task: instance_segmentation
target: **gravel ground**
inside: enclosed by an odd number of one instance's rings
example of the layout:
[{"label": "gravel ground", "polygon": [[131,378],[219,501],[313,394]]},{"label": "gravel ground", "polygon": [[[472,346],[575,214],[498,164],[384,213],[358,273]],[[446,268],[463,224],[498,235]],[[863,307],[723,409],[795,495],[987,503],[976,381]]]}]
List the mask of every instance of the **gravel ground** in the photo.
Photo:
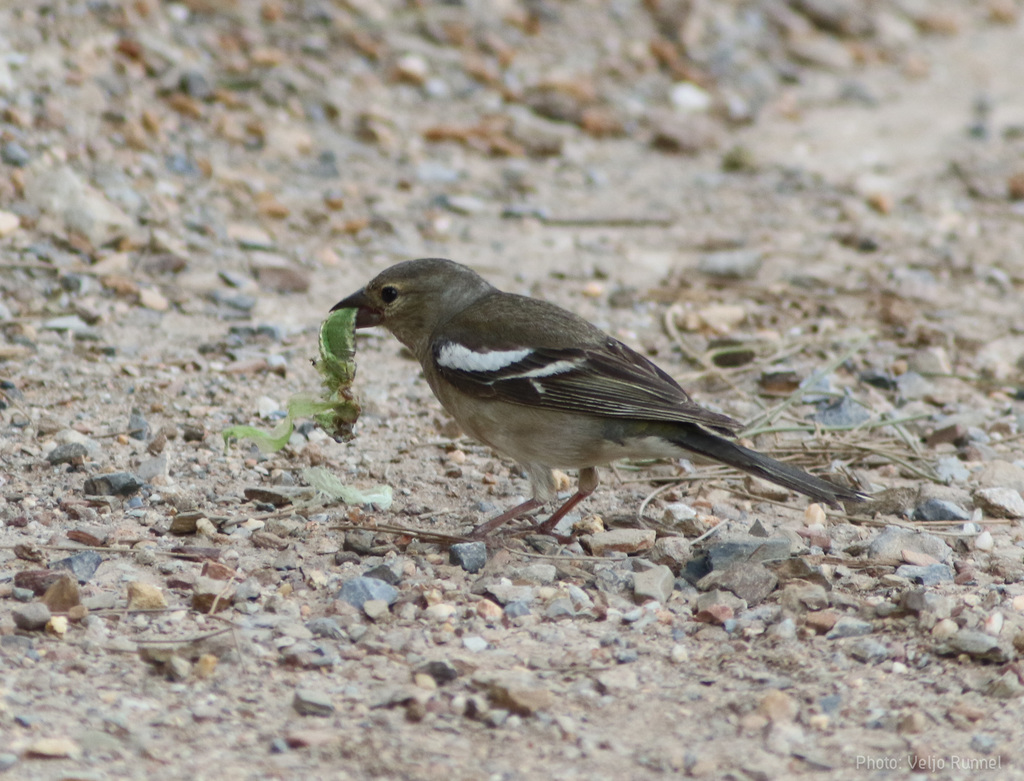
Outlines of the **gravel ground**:
[{"label": "gravel ground", "polygon": [[[1024,778],[1020,748],[1024,639],[1024,257],[1024,85],[1019,76],[1020,2],[672,2],[459,2],[224,0],[27,3],[0,5],[0,772],[21,779],[277,779],[870,778]],[[353,440],[339,444],[306,421],[274,455],[220,436],[233,424],[272,429],[295,394],[317,391],[317,330],[328,309],[391,262],[438,255],[468,263],[500,286],[568,306],[654,358],[704,404],[750,423],[745,434],[758,448],[874,494],[872,502],[837,513],[716,467],[685,463],[619,464],[568,524],[577,541],[562,545],[517,523],[482,545],[463,541],[471,527],[527,495],[519,469],[462,435],[436,404],[412,360],[383,332],[360,335],[356,386],[364,411]],[[318,467],[375,500],[346,504],[310,486]]]}]

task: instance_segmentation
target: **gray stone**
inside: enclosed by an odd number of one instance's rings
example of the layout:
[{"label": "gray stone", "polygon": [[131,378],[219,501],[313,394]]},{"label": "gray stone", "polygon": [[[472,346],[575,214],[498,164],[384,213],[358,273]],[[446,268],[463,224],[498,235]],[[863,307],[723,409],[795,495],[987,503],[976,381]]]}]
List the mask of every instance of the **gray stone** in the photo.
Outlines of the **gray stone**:
[{"label": "gray stone", "polygon": [[47,455],[47,461],[52,465],[56,465],[84,460],[89,452],[85,445],[77,442],[70,442],[58,445]]},{"label": "gray stone", "polygon": [[530,614],[530,608],[528,602],[520,600],[507,603],[504,607],[504,614],[509,618],[517,618]]},{"label": "gray stone", "polygon": [[843,396],[840,400],[822,404],[810,418],[815,422],[824,426],[837,427],[853,427],[865,422],[871,418],[871,413],[863,406],[848,396]]},{"label": "gray stone", "polygon": [[913,520],[922,521],[965,520],[970,520],[970,513],[959,505],[951,501],[935,498],[929,498],[917,505],[914,510],[912,516]]},{"label": "gray stone", "polygon": [[468,542],[455,544],[451,546],[449,554],[450,563],[455,564],[470,573],[479,572],[485,565],[487,561],[487,553],[486,542]]},{"label": "gray stone", "polygon": [[307,716],[326,717],[331,715],[335,709],[329,694],[320,689],[304,688],[300,687],[295,690],[293,698],[293,707],[300,715]]},{"label": "gray stone", "polygon": [[636,574],[618,567],[601,567],[595,571],[595,580],[594,585],[601,591],[611,594],[617,594],[622,593],[632,588]]},{"label": "gray stone", "polygon": [[544,614],[545,618],[552,620],[556,620],[562,618],[571,618],[575,616],[576,612],[570,599],[566,597],[560,597],[551,601],[546,608]]},{"label": "gray stone", "polygon": [[917,615],[932,615],[937,621],[950,617],[953,606],[953,601],[950,597],[938,594],[925,589],[912,589],[904,592],[900,598],[900,605],[908,612]]},{"label": "gray stone", "polygon": [[896,575],[925,586],[932,586],[944,582],[951,582],[954,578],[952,570],[944,564],[934,564],[926,566],[904,565],[897,568]]},{"label": "gray stone", "polygon": [[725,279],[749,279],[755,277],[761,266],[762,253],[758,250],[737,249],[739,250],[725,250],[706,253],[698,259],[698,270],[702,273],[715,277]]},{"label": "gray stone", "polygon": [[446,660],[437,660],[424,663],[417,668],[416,672],[428,675],[439,685],[444,685],[458,678],[460,673],[455,666]]},{"label": "gray stone", "polygon": [[399,592],[393,586],[375,578],[361,576],[345,581],[335,597],[360,609],[367,601],[376,599],[382,600],[390,606],[398,600]]},{"label": "gray stone", "polygon": [[998,663],[1004,663],[1009,659],[1008,655],[1000,646],[997,638],[981,631],[968,629],[962,629],[937,648],[937,652],[949,655],[966,654],[977,659]]},{"label": "gray stone", "polygon": [[336,640],[342,640],[346,639],[346,635],[344,631],[338,623],[336,619],[329,617],[319,617],[310,620],[306,623],[306,627],[314,637],[321,637]]},{"label": "gray stone", "polygon": [[77,315],[67,315],[46,320],[42,325],[43,329],[54,331],[68,331],[78,334],[86,334],[92,331],[91,327],[86,323]]},{"label": "gray stone", "polygon": [[674,574],[668,566],[658,565],[648,570],[634,574],[633,582],[634,596],[639,603],[649,599],[653,599],[663,604],[667,602],[672,593],[674,585]]},{"label": "gray stone", "polygon": [[974,494],[975,503],[992,517],[1014,519],[1024,517],[1024,499],[1016,489],[1003,487],[979,488]]},{"label": "gray stone", "polygon": [[1003,460],[995,460],[986,464],[980,471],[975,474],[974,478],[979,486],[985,488],[997,487],[1010,488],[1019,492],[1024,491],[1024,468]]},{"label": "gray stone", "polygon": [[51,613],[48,607],[41,602],[32,602],[21,606],[17,607],[12,610],[12,617],[16,626],[20,629],[28,631],[35,631],[43,629],[51,617]]},{"label": "gray stone", "polygon": [[128,426],[128,436],[139,441],[146,441],[149,437],[150,430],[148,422],[139,408],[132,408],[130,414]]},{"label": "gray stone", "polygon": [[873,633],[873,626],[870,622],[858,619],[851,616],[841,616],[836,622],[832,629],[826,635],[826,639],[837,639],[863,636]]},{"label": "gray stone", "polygon": [[103,496],[127,496],[133,494],[143,487],[144,483],[136,475],[126,472],[116,472],[87,479],[84,484],[83,491],[86,495]]},{"label": "gray stone", "polygon": [[87,550],[51,563],[51,569],[67,569],[83,584],[90,580],[104,560],[100,554],[94,551]]},{"label": "gray stone", "polygon": [[869,543],[868,554],[873,558],[893,560],[901,560],[903,550],[910,550],[929,555],[940,561],[945,561],[951,556],[951,549],[942,539],[934,535],[910,530],[895,526],[888,526]]},{"label": "gray stone", "polygon": [[852,641],[846,648],[846,652],[853,658],[864,663],[875,663],[885,660],[889,655],[889,650],[885,645],[871,638],[863,637]]},{"label": "gray stone", "polygon": [[754,563],[787,558],[790,554],[791,542],[787,537],[758,538],[724,541],[710,546],[707,551],[708,560],[711,570],[723,570],[737,563],[749,562]]},{"label": "gray stone", "polygon": [[932,392],[934,385],[925,378],[916,372],[912,371],[908,371],[896,378],[896,383],[899,394],[902,398],[907,400],[920,399]]},{"label": "gray stone", "polygon": [[14,167],[23,167],[30,163],[31,157],[27,150],[20,144],[14,141],[9,141],[0,146],[0,158],[5,163]]},{"label": "gray stone", "polygon": [[657,539],[650,553],[650,561],[668,566],[678,573],[682,567],[692,556],[691,545],[688,540],[680,536],[665,536]]},{"label": "gray stone", "polygon": [[723,570],[714,570],[699,581],[696,586],[701,590],[724,589],[731,592],[751,606],[758,604],[774,591],[778,583],[777,576],[761,564],[737,563]]},{"label": "gray stone", "polygon": [[970,477],[970,472],[956,456],[943,456],[938,459],[933,467],[936,474],[945,484],[966,482]]}]

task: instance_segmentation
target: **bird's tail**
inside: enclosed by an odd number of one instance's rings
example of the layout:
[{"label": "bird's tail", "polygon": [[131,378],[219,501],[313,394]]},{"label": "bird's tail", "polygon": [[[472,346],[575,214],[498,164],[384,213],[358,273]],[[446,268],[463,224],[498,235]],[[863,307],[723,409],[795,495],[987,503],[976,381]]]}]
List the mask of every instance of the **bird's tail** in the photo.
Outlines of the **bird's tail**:
[{"label": "bird's tail", "polygon": [[867,496],[857,491],[814,476],[800,469],[777,460],[694,426],[687,426],[684,430],[668,437],[673,444],[685,450],[723,463],[835,507],[840,507],[842,501],[860,502],[866,500]]}]

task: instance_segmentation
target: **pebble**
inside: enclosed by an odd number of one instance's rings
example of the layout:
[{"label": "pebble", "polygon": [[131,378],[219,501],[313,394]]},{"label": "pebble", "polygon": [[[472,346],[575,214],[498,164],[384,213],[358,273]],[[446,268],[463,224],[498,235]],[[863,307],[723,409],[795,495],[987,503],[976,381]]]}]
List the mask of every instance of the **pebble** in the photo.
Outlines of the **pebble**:
[{"label": "pebble", "polygon": [[43,603],[54,613],[64,613],[81,604],[81,599],[78,584],[75,579],[67,575],[64,575],[48,587],[42,598]]},{"label": "pebble", "polygon": [[136,475],[126,472],[116,472],[87,479],[83,486],[83,491],[86,495],[101,496],[128,496],[140,490],[144,484]]},{"label": "pebble", "polygon": [[28,631],[38,631],[44,628],[51,617],[51,610],[43,602],[32,602],[13,609],[11,613],[15,625],[20,629]]},{"label": "pebble", "polygon": [[451,564],[457,565],[469,573],[479,572],[485,565],[487,561],[487,550],[486,543],[479,541],[473,542],[459,543],[452,545],[449,551],[449,559]]},{"label": "pebble", "polygon": [[26,166],[31,161],[31,157],[27,150],[20,144],[14,141],[8,141],[0,146],[0,159],[7,164],[18,168]]},{"label": "pebble", "polygon": [[[943,539],[935,535],[924,532],[918,532],[894,526],[888,526],[869,543],[868,554],[872,558],[896,561],[902,560],[903,550],[912,550],[927,554],[942,562],[947,561],[951,554],[951,550]],[[959,520],[970,520],[968,516]]]},{"label": "pebble", "polygon": [[359,609],[363,607],[364,603],[370,600],[383,600],[388,606],[392,605],[398,600],[399,592],[393,586],[381,580],[364,576],[360,576],[346,581],[337,593],[336,598],[348,603]]},{"label": "pebble", "polygon": [[952,654],[966,654],[972,657],[986,661],[997,663],[1005,663],[1008,658],[1007,654],[1000,646],[997,638],[984,632],[970,629],[960,629],[956,634],[949,638],[944,645],[936,649],[939,653]]},{"label": "pebble", "polygon": [[652,529],[616,529],[584,537],[583,541],[594,556],[605,556],[610,553],[617,552],[630,554],[650,549],[655,544],[656,532]]},{"label": "pebble", "polygon": [[456,606],[452,604],[443,602],[427,606],[423,612],[423,617],[428,620],[440,623],[445,622],[454,617],[458,610]]},{"label": "pebble", "polygon": [[652,599],[662,604],[667,602],[673,591],[675,577],[669,566],[657,565],[643,572],[635,574],[633,580],[634,596],[638,602]]},{"label": "pebble", "polygon": [[950,618],[944,618],[936,623],[931,632],[932,636],[938,639],[947,639],[953,637],[959,630],[958,624]]},{"label": "pebble", "polygon": [[489,644],[483,637],[473,635],[464,637],[462,643],[465,648],[472,653],[480,653],[488,648]]},{"label": "pebble", "polygon": [[874,628],[871,622],[866,621],[849,616],[841,616],[827,634],[825,639],[837,639],[862,636],[871,634]]},{"label": "pebble", "polygon": [[755,538],[725,541],[711,545],[707,550],[708,561],[712,570],[720,570],[728,568],[734,564],[747,562],[752,563],[783,559],[790,555],[791,543],[789,538],[779,536],[765,539],[761,538]]},{"label": "pebble", "polygon": [[837,427],[854,427],[871,419],[871,413],[862,405],[849,396],[844,396],[839,400],[822,404],[811,417],[813,421],[824,426]]},{"label": "pebble", "polygon": [[1003,460],[998,459],[987,463],[981,470],[974,475],[974,479],[981,488],[1008,488],[1018,492],[1024,492],[1024,468]]},{"label": "pebble", "polygon": [[696,586],[701,590],[724,589],[731,592],[751,606],[761,603],[774,591],[778,583],[778,577],[760,563],[753,564],[738,562],[723,570],[714,570],[699,581]]},{"label": "pebble", "polygon": [[889,649],[882,643],[872,639],[862,637],[854,640],[846,647],[846,651],[850,656],[858,661],[865,663],[874,663],[882,661],[889,657]]},{"label": "pebble", "polygon": [[954,578],[952,570],[944,564],[934,564],[927,566],[919,566],[906,564],[897,568],[895,575],[925,586],[933,586],[945,582],[952,582]]},{"label": "pebble", "polygon": [[753,279],[761,268],[763,256],[759,250],[741,250],[724,250],[702,254],[698,261],[698,270],[707,275],[722,279]]},{"label": "pebble", "polygon": [[1018,491],[1011,488],[1001,487],[993,487],[989,488],[981,488],[975,491],[973,497],[976,504],[992,517],[1013,519],[1024,518],[1024,499]]},{"label": "pebble", "polygon": [[47,456],[46,459],[51,465],[57,465],[67,463],[82,463],[89,453],[85,445],[75,442],[57,445]]},{"label": "pebble", "polygon": [[295,689],[292,705],[296,712],[304,716],[326,717],[334,713],[335,708],[329,694],[319,688],[312,688],[300,687]]},{"label": "pebble", "polygon": [[389,615],[389,605],[384,599],[369,599],[363,603],[362,608],[365,614],[373,621],[377,621]]},{"label": "pebble", "polygon": [[990,552],[994,547],[994,539],[992,534],[988,530],[984,530],[975,537],[974,544],[975,549],[984,552]]},{"label": "pebble", "polygon": [[937,459],[933,468],[940,480],[947,484],[954,483],[962,483],[967,481],[970,477],[970,472],[959,458],[955,456],[944,456]]},{"label": "pebble", "polygon": [[[0,239],[5,238],[16,232],[21,227],[21,218],[15,213],[3,210],[0,210]],[[0,309],[0,320],[10,319],[11,316],[5,306]]]},{"label": "pebble", "polygon": [[79,583],[86,583],[91,580],[104,560],[100,554],[94,551],[86,550],[51,563],[51,569],[64,569],[70,571],[77,579]]}]

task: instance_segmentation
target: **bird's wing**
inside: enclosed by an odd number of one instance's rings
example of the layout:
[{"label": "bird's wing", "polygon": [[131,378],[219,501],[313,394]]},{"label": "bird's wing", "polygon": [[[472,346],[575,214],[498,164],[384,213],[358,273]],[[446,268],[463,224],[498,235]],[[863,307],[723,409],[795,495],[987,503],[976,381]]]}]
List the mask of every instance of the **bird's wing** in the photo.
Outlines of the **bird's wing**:
[{"label": "bird's wing", "polygon": [[641,355],[615,339],[605,336],[601,342],[579,347],[516,347],[512,342],[497,350],[485,350],[460,341],[440,339],[432,347],[433,362],[439,374],[465,394],[516,404],[604,417],[695,423],[723,433],[735,433],[742,425],[730,417],[701,408],[670,376]]}]

